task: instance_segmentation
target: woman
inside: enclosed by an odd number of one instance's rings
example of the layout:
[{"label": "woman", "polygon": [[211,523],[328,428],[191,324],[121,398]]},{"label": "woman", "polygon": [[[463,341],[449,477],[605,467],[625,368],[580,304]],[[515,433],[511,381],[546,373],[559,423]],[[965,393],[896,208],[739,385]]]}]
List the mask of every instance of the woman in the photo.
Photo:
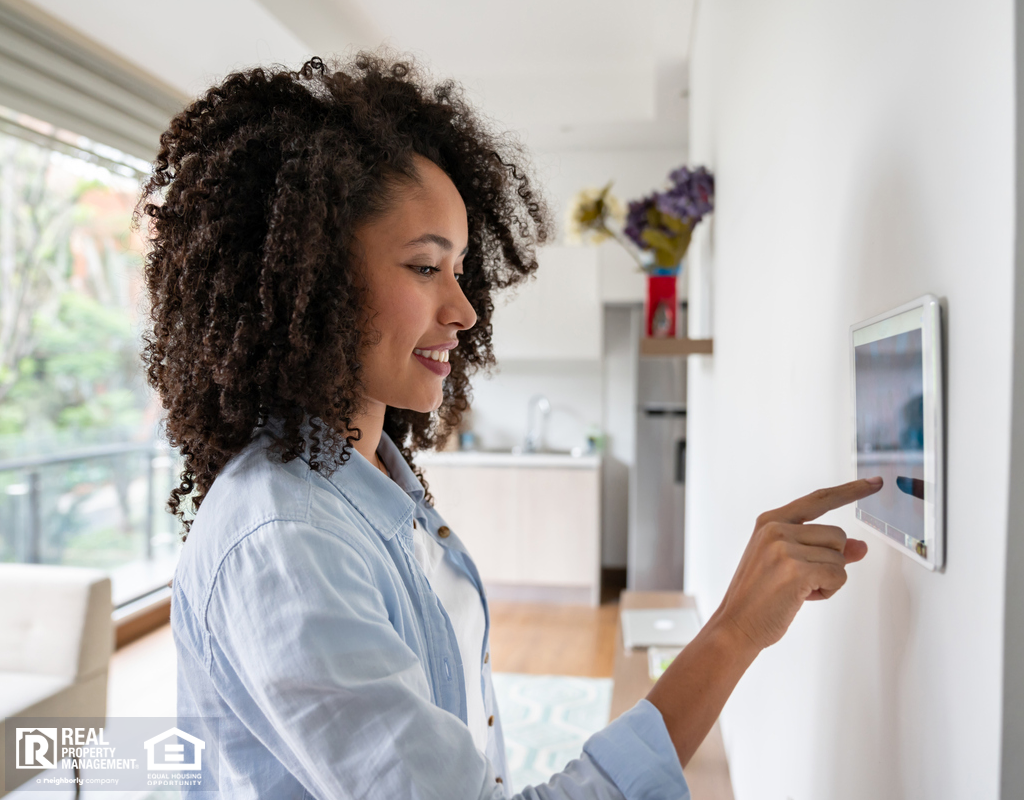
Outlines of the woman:
[{"label": "woman", "polygon": [[[163,397],[169,440],[184,454],[184,473],[168,504],[188,532],[173,585],[172,622],[179,662],[179,717],[202,718],[219,760],[219,789],[232,798],[489,798],[510,796],[499,713],[491,684],[487,601],[473,560],[436,511],[411,453],[443,442],[468,406],[468,378],[494,361],[489,334],[494,292],[521,281],[535,269],[534,246],[548,237],[548,219],[513,147],[486,131],[451,83],[427,87],[408,66],[365,54],[333,73],[315,58],[297,72],[256,70],[231,76],[172,120],[142,202],[153,228],[146,270],[153,325],[145,349],[149,381]],[[845,582],[845,564],[863,557],[866,547],[833,527],[801,523],[878,488],[864,481],[815,494],[762,516],[721,608],[643,701],[586,742],[583,753],[547,784],[522,790],[525,798],[677,798],[688,794],[681,770],[713,723],[732,688],[759,650],[779,639],[804,599],[829,596]],[[182,503],[190,496],[195,517],[186,520]]]}]

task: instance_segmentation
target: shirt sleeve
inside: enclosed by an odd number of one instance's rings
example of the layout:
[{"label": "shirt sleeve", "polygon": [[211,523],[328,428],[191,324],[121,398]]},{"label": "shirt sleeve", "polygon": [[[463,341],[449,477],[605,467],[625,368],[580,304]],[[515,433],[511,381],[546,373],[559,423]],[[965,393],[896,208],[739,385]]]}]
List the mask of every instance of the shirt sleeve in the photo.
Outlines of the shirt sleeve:
[{"label": "shirt sleeve", "polygon": [[[334,531],[327,532],[305,522],[274,522],[261,526],[236,545],[225,558],[210,591],[205,617],[209,633],[208,668],[215,687],[242,722],[259,736],[271,753],[317,798],[360,798],[446,800],[503,800],[506,796],[489,760],[475,747],[470,731],[462,721],[432,702],[429,682],[420,660],[398,632],[415,621],[401,618],[391,574]],[[688,797],[685,782],[659,711],[646,700],[587,741],[582,755],[547,783],[523,790],[522,800],[651,799]],[[677,773],[670,770],[669,750]]]},{"label": "shirt sleeve", "polygon": [[658,709],[645,698],[587,741],[580,758],[571,762],[545,784],[526,788],[514,797],[526,800],[545,800],[552,798],[627,800],[689,800],[690,794],[675,750]]}]

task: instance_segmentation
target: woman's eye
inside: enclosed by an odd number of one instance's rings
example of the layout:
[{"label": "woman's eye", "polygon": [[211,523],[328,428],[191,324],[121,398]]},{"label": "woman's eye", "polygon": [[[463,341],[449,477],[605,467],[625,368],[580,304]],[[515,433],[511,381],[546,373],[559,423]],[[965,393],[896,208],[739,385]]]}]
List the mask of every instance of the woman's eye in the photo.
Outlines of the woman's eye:
[{"label": "woman's eye", "polygon": [[410,265],[414,271],[423,276],[429,276],[441,270],[439,268],[427,265]]}]

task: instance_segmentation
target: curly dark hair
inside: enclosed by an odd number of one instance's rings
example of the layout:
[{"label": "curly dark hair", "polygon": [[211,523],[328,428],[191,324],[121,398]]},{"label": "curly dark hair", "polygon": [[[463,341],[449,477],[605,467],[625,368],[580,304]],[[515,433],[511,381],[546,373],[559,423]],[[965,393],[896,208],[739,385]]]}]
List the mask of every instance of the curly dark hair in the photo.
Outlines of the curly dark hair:
[{"label": "curly dark hair", "polygon": [[356,324],[366,300],[355,273],[354,231],[388,209],[398,185],[416,179],[415,155],[432,160],[448,175],[462,196],[468,214],[469,248],[460,285],[479,318],[475,327],[459,332],[440,408],[432,415],[388,407],[384,426],[430,495],[421,471],[412,464],[412,451],[437,447],[456,429],[470,402],[470,375],[495,363],[490,339],[494,292],[520,282],[536,269],[535,247],[550,236],[548,209],[524,170],[525,156],[513,136],[492,133],[465,101],[460,87],[452,81],[430,84],[409,60],[364,52],[340,67],[313,57],[297,71],[262,67],[234,73],[178,114],[160,139],[160,150],[136,211],[151,219],[145,270],[152,326],[143,337],[148,383],[159,392],[166,415],[166,437],[184,458],[179,484],[172,491],[166,508],[182,520],[184,540],[191,524],[182,507],[189,495],[196,513],[219,472],[273,416],[284,421],[284,434],[273,446],[285,463],[305,451],[302,422],[310,422],[310,468],[328,475],[347,461],[360,432],[352,424],[362,396],[360,353],[373,342]]}]

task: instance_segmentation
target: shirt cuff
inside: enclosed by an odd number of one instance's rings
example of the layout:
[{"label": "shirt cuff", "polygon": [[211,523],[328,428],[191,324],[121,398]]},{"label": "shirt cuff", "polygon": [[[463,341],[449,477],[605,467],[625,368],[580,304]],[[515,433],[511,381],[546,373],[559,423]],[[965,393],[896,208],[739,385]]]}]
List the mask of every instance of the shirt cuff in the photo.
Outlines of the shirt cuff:
[{"label": "shirt cuff", "polygon": [[586,741],[583,749],[614,782],[627,800],[689,800],[690,795],[677,754],[659,710],[648,699],[641,699],[635,706]]}]

